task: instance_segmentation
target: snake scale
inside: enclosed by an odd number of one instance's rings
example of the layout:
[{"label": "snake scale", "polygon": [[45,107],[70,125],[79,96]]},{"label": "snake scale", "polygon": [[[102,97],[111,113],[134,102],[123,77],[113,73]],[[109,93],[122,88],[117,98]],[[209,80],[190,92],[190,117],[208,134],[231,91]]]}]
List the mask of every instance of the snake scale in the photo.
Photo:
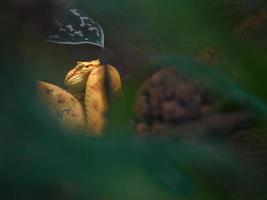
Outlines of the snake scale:
[{"label": "snake scale", "polygon": [[[120,75],[116,68],[110,65],[102,65],[99,60],[95,60],[88,62],[77,62],[77,65],[71,70],[67,74],[64,81],[66,86],[68,87],[68,91],[65,90],[55,85],[40,81],[38,83],[38,92],[41,99],[57,117],[61,124],[66,127],[84,129],[96,135],[101,134],[107,123],[105,115],[108,109],[107,85],[108,85],[111,91],[116,94],[120,92],[121,88],[121,80]],[[77,94],[82,93],[84,97],[81,102],[77,98]],[[105,84],[107,80],[108,84]]]}]

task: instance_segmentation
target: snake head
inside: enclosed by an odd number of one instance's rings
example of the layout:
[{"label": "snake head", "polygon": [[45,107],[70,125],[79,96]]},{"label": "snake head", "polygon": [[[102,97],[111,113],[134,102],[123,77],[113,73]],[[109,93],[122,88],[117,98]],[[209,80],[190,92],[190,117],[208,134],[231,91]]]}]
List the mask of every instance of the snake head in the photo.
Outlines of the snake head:
[{"label": "snake head", "polygon": [[83,91],[85,87],[86,82],[89,75],[94,68],[100,65],[100,60],[98,59],[96,60],[95,60],[87,62],[77,62],[77,64],[73,69],[68,72],[65,78],[65,82],[64,80],[65,85],[69,87],[71,89],[77,91]]}]

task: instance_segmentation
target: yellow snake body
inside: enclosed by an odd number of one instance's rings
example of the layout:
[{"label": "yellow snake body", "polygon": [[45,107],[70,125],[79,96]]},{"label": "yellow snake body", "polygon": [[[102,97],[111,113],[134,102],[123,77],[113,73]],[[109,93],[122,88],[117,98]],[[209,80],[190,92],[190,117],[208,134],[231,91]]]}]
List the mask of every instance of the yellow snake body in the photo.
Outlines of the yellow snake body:
[{"label": "yellow snake body", "polygon": [[[71,94],[68,92],[60,88],[60,93],[62,97],[66,97],[64,102],[59,106],[58,95],[53,95],[57,93],[46,93],[48,87],[51,90],[59,91],[59,87],[43,82],[39,82],[39,91],[42,95],[42,100],[47,101],[51,99],[49,104],[51,108],[64,111],[69,109],[74,110],[70,100],[69,100],[71,95],[71,99],[75,99],[76,106],[77,102],[75,97],[74,97],[76,93],[81,92],[85,93],[84,98],[84,107],[84,112],[80,111],[75,115],[84,115],[80,117],[81,121],[80,122],[89,132],[97,135],[101,133],[106,125],[107,121],[105,114],[108,110],[108,106],[107,93],[105,85],[107,79],[109,87],[114,93],[118,93],[121,89],[121,82],[120,75],[117,70],[113,66],[109,65],[103,66],[98,59],[90,62],[77,62],[77,65],[71,70],[67,74],[65,78],[65,84],[70,90]],[[70,120],[66,121],[63,121],[63,125],[66,122],[71,124]],[[63,117],[69,113],[63,112]],[[66,124],[67,127],[69,124]]]},{"label": "yellow snake body", "polygon": [[88,127],[91,132],[97,133],[97,134],[101,132],[106,123],[105,113],[106,113],[108,107],[108,103],[105,89],[104,84],[104,68],[102,67],[97,67],[97,68],[93,70],[89,76],[86,84],[85,95],[85,104],[86,120]]},{"label": "yellow snake body", "polygon": [[108,77],[110,89],[115,93],[118,93],[121,89],[121,83],[120,76],[118,72],[115,68],[110,65],[107,65],[107,69],[105,69],[105,66],[100,65],[94,69],[90,74],[87,81],[85,92],[85,110],[87,118],[87,123],[88,127],[91,131],[96,133],[100,133],[105,126],[107,121],[105,115],[108,109],[107,92],[105,86],[105,71]]}]

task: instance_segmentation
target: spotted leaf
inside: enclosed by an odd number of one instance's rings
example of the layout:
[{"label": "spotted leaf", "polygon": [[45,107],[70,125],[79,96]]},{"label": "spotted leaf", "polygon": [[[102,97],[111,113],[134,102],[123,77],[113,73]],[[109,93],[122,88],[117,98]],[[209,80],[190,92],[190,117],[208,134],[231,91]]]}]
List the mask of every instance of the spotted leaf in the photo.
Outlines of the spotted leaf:
[{"label": "spotted leaf", "polygon": [[60,5],[56,12],[55,16],[52,22],[48,31],[48,36],[47,41],[49,42],[61,44],[91,44],[105,48],[104,47],[104,34],[102,29],[100,25],[91,18],[89,17],[87,13],[79,8],[77,8],[74,4],[70,3],[65,3],[65,5]]}]

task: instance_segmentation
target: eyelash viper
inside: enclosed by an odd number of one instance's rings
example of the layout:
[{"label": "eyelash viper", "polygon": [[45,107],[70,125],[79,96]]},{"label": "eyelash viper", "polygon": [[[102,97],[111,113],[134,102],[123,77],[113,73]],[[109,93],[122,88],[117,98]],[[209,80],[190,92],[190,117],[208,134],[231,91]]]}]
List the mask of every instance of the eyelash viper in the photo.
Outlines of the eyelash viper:
[{"label": "eyelash viper", "polygon": [[[107,123],[107,120],[105,115],[108,110],[109,104],[108,106],[107,86],[113,93],[118,94],[121,90],[121,80],[120,75],[116,68],[110,65],[102,65],[99,60],[89,61],[91,62],[77,62],[77,65],[71,70],[67,74],[65,78],[65,85],[69,88],[69,92],[55,85],[40,81],[38,83],[38,94],[43,103],[45,103],[49,109],[56,117],[63,127],[74,129],[86,129],[91,133],[97,135],[101,134]],[[76,98],[76,94],[80,94],[81,92],[84,93],[83,103]]]}]

